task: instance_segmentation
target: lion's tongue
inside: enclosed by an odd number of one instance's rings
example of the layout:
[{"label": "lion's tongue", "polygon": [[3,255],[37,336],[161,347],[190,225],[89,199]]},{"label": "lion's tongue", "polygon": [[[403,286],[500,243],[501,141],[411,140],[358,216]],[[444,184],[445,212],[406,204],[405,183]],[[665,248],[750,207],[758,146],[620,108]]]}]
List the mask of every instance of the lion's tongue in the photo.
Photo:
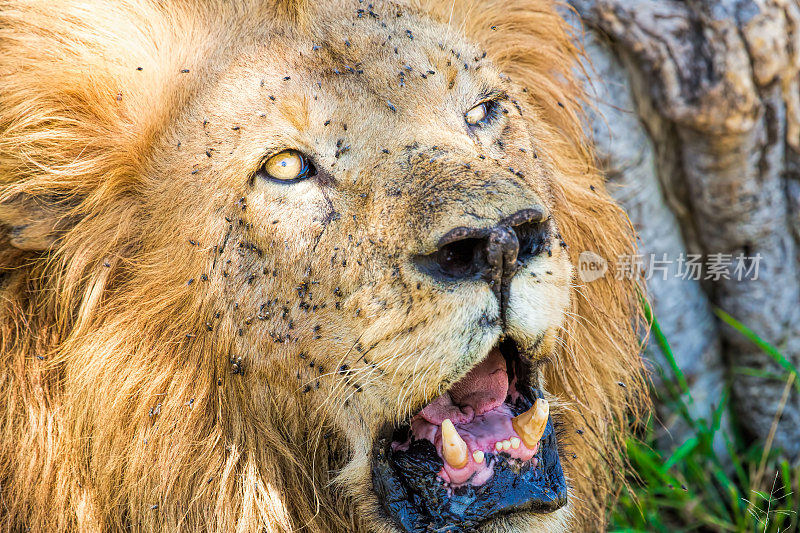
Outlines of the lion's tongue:
[{"label": "lion's tongue", "polygon": [[505,360],[498,348],[494,348],[484,361],[474,368],[463,378],[452,387],[449,392],[444,394],[423,409],[420,414],[426,421],[437,426],[448,418],[456,424],[471,422],[475,416],[484,414],[502,405],[508,393],[509,383]]},{"label": "lion's tongue", "polygon": [[[483,362],[473,369],[447,392],[425,407],[411,422],[412,434],[416,440],[425,439],[433,443],[442,457],[442,435],[441,424],[447,419],[452,421],[468,449],[468,462],[463,468],[455,468],[445,461],[440,476],[449,483],[456,485],[469,481],[472,485],[482,485],[492,476],[493,466],[487,453],[495,453],[497,444],[514,439],[518,447],[502,450],[513,458],[526,461],[532,458],[537,451],[520,444],[520,439],[510,422],[514,415],[509,405],[503,403],[509,393],[509,381],[505,360],[498,348],[494,349]],[[475,452],[483,452],[482,460],[476,460]]]}]

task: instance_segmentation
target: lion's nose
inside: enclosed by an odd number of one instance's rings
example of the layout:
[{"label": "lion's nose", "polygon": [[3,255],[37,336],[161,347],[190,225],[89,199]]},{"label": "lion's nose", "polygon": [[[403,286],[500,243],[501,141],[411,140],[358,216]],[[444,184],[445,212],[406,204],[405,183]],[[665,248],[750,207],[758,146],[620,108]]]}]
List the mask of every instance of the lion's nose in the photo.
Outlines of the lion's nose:
[{"label": "lion's nose", "polygon": [[543,208],[539,206],[522,210],[502,220],[496,226],[485,228],[456,227],[446,233],[439,241],[437,251],[432,254],[418,258],[418,264],[422,269],[435,277],[443,278],[454,281],[481,278],[487,281],[492,289],[501,301],[504,288],[526,260],[542,253],[548,249],[550,238],[550,221]]}]

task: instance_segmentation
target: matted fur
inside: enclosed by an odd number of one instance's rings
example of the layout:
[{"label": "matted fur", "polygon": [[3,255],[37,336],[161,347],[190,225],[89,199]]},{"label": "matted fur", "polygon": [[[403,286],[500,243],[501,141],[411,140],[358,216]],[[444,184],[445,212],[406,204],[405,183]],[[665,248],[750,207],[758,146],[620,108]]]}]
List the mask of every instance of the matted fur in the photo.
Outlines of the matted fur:
[{"label": "matted fur", "polygon": [[[204,173],[205,156],[205,116],[194,101],[211,92],[222,117],[235,93],[209,89],[211,81],[246,67],[255,42],[268,42],[278,54],[319,25],[312,2],[214,1],[48,1],[2,0],[0,4],[0,197],[2,297],[0,304],[0,529],[43,531],[174,530],[265,531],[355,531],[375,527],[374,504],[365,500],[364,452],[371,444],[347,442],[338,415],[355,392],[324,381],[353,344],[344,345],[326,370],[297,370],[277,360],[235,362],[256,313],[237,315],[239,307],[257,309],[263,299],[248,301],[253,279],[243,276],[235,289],[214,259],[228,225],[197,225],[244,197],[245,180],[225,190],[210,189]],[[592,250],[611,260],[634,249],[628,220],[606,193],[581,126],[582,93],[572,74],[579,52],[550,0],[460,1],[386,5],[376,1],[376,10],[419,10],[479,45],[525,100],[528,127],[554,179],[548,200],[574,265],[581,250]],[[569,307],[545,372],[547,389],[557,400],[564,465],[572,486],[569,529],[598,529],[623,467],[619,455],[630,425],[645,400],[636,333],[636,285],[612,274],[602,279],[572,287]],[[273,267],[260,270],[278,295],[294,294],[305,267],[265,247]],[[321,333],[359,328],[372,301],[345,281],[341,290],[354,295]],[[419,386],[398,409],[397,419],[436,394],[442,380],[419,381],[409,366],[410,379]],[[212,146],[238,148],[239,123],[206,133]],[[313,358],[320,335],[295,333],[301,355]],[[182,151],[186,150],[182,189],[167,185]],[[320,288],[342,282],[331,273],[317,273]],[[372,250],[351,256],[350,265],[369,265]],[[287,120],[303,122],[302,98],[290,115]],[[407,29],[422,32],[423,16],[412,16]],[[322,379],[326,397],[304,391]],[[301,313],[296,329],[315,331]],[[297,386],[283,390],[281,384],[299,379]]]}]

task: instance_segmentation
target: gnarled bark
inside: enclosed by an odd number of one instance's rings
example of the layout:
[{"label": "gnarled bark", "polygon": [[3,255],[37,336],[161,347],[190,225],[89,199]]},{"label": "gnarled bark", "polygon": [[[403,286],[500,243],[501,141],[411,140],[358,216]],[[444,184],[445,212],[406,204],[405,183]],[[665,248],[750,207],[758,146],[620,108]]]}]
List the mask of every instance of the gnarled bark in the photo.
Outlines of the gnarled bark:
[{"label": "gnarled bark", "polygon": [[[641,234],[643,252],[674,256],[682,252],[760,256],[758,279],[721,279],[700,284],[674,279],[649,281],[655,309],[681,363],[694,380],[693,389],[699,403],[714,403],[719,375],[718,341],[732,385],[737,419],[752,435],[765,440],[777,411],[783,410],[775,442],[790,456],[800,456],[800,395],[792,394],[784,407],[779,404],[783,387],[778,381],[739,372],[740,367],[783,374],[773,360],[731,328],[714,326],[708,302],[730,313],[777,347],[795,364],[800,363],[800,265],[798,261],[800,226],[800,5],[796,0],[575,0],[571,2],[589,29],[610,42],[608,49],[589,42],[588,53],[598,68],[599,83],[611,81],[620,88],[602,93],[609,105],[600,105],[609,127],[605,133],[600,118],[594,121],[598,145],[613,178],[624,186],[617,191]],[[635,109],[646,135],[633,118],[613,108]],[[609,131],[614,142],[603,142]]]}]

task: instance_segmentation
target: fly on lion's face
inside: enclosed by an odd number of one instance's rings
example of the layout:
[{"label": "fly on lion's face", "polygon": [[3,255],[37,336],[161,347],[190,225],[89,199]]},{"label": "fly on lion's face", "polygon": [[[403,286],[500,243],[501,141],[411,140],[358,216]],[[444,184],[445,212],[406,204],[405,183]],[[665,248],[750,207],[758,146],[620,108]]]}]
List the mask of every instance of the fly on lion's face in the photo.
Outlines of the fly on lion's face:
[{"label": "fly on lion's face", "polygon": [[[62,481],[79,487],[61,512],[84,529],[135,525],[150,529],[365,531],[568,531],[602,505],[611,475],[593,469],[622,436],[628,399],[615,383],[624,379],[635,394],[637,371],[631,303],[634,288],[610,277],[575,289],[570,245],[616,255],[629,249],[630,233],[620,213],[605,194],[583,140],[570,62],[576,57],[557,14],[545,0],[511,1],[519,27],[486,24],[474,17],[510,17],[492,5],[460,3],[440,14],[441,6],[358,0],[276,4],[238,0],[185,8],[182,2],[153,5],[147,17],[121,3],[108,6],[110,20],[135,18],[145,30],[121,34],[150,37],[118,51],[150,50],[115,79],[130,83],[115,106],[81,118],[115,123],[90,128],[95,143],[119,144],[124,163],[59,186],[59,192],[74,186],[75,210],[59,219],[55,270],[30,271],[31,279],[54,285],[36,295],[65,290],[58,327],[50,350],[61,353],[58,392],[50,401],[74,443],[91,443]],[[78,161],[87,144],[50,152]],[[76,81],[71,91],[88,99],[97,92]],[[128,63],[119,57],[102,64],[111,70]],[[88,40],[59,34],[58,43]],[[70,107],[76,114],[92,108],[89,103]],[[80,18],[81,7],[58,16]],[[71,137],[62,131],[47,148]],[[96,272],[94,255],[108,266]],[[131,120],[128,105],[145,124]]]}]

